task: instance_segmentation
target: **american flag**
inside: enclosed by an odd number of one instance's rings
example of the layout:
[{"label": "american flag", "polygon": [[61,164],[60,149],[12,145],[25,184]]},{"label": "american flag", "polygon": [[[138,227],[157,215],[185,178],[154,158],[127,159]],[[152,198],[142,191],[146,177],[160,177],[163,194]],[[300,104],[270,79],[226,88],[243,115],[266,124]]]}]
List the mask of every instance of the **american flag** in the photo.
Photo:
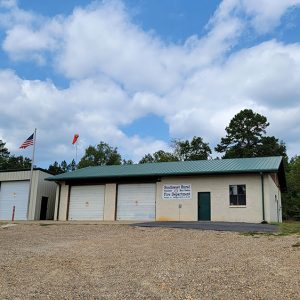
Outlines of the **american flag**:
[{"label": "american flag", "polygon": [[30,137],[25,140],[19,148],[25,149],[26,148],[29,146],[33,145],[33,139],[34,135],[33,133]]}]

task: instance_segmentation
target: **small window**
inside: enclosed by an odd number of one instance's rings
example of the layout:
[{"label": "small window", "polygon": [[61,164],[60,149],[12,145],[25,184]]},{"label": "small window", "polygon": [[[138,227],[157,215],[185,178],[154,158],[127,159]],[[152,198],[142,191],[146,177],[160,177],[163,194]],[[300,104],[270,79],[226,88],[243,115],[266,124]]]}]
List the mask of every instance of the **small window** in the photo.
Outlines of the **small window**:
[{"label": "small window", "polygon": [[241,205],[246,205],[246,185],[230,185],[229,188],[230,202],[230,206]]}]

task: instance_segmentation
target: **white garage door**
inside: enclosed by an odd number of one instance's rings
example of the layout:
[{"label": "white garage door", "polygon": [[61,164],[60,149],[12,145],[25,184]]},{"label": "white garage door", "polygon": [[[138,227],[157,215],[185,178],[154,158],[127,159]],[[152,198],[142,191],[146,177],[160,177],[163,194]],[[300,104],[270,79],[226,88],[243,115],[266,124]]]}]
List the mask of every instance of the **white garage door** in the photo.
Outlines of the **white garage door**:
[{"label": "white garage door", "polygon": [[27,220],[27,207],[28,199],[29,185],[29,181],[12,181],[10,182],[1,182],[0,189],[0,220],[11,220],[12,216],[13,206],[15,206],[15,220]]},{"label": "white garage door", "polygon": [[120,184],[118,186],[117,209],[117,220],[155,220],[155,204],[156,184]]},{"label": "white garage door", "polygon": [[72,186],[71,189],[69,211],[69,220],[103,220],[104,196],[105,189],[104,185],[90,185],[88,186]]}]

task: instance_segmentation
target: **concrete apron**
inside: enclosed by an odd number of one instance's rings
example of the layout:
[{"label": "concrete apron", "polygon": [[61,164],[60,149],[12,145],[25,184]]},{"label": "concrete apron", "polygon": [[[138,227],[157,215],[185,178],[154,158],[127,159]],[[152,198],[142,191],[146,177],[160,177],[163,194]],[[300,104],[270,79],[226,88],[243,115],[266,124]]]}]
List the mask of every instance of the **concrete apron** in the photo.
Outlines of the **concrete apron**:
[{"label": "concrete apron", "polygon": [[260,232],[271,233],[278,232],[279,228],[278,225],[268,224],[247,223],[233,222],[223,222],[201,221],[180,221],[176,222],[170,221],[163,222],[157,221],[153,222],[133,221],[69,221],[38,220],[34,221],[3,221],[3,224],[0,223],[1,227],[8,227],[13,226],[17,224],[32,225],[99,225],[131,225],[137,227],[152,227],[173,228],[182,229],[205,230],[220,231],[243,232]]},{"label": "concrete apron", "polygon": [[143,223],[133,224],[133,226],[146,227],[154,227],[173,228],[184,229],[205,230],[220,231],[243,232],[260,232],[271,233],[278,232],[279,228],[278,225],[268,224],[247,223],[235,222],[223,222],[201,221],[187,222],[183,221],[179,222],[175,222],[169,221],[171,222],[147,222]]},{"label": "concrete apron", "polygon": [[10,224],[14,224],[35,225],[47,225],[45,224],[54,225],[104,225],[127,225],[139,223],[142,221],[92,221],[88,220],[84,221],[63,221],[45,220],[40,221],[42,220],[29,221],[25,220],[23,221],[13,221],[15,222],[9,221],[1,221],[0,224],[3,223],[3,225]]}]

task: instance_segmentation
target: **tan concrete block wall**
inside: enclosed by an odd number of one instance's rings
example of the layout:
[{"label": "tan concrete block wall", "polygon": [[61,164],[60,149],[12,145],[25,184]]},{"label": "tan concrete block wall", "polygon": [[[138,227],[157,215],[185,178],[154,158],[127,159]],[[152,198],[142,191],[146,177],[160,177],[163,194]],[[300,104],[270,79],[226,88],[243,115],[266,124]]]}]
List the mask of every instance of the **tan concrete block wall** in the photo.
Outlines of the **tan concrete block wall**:
[{"label": "tan concrete block wall", "polygon": [[104,213],[104,220],[107,221],[114,221],[115,219],[116,203],[116,199],[117,185],[115,184],[106,184],[105,189],[105,194]]},{"label": "tan concrete block wall", "polygon": [[59,194],[60,184],[56,184],[56,188],[55,203],[54,218],[54,220],[58,220],[57,215],[58,206],[59,198],[60,195]]},{"label": "tan concrete block wall", "polygon": [[270,206],[270,186],[268,174],[265,174],[264,177],[264,195],[265,213],[265,221],[270,222],[271,209]]},{"label": "tan concrete block wall", "polygon": [[[211,192],[211,220],[214,221],[251,222],[255,222],[257,223],[262,221],[261,183],[260,180],[260,175],[253,175],[236,175],[214,176],[198,177],[162,178],[161,182],[157,182],[157,193],[156,197],[157,201],[156,206],[156,220],[179,220],[179,203],[183,206],[180,210],[180,220],[189,221],[193,221],[198,220],[198,192]],[[192,199],[188,200],[162,200],[162,186],[165,184],[192,184]],[[237,184],[246,184],[246,197],[247,205],[244,207],[234,207],[229,205],[229,185],[234,185]]]},{"label": "tan concrete block wall", "polygon": [[67,210],[68,201],[69,193],[69,186],[64,183],[62,183],[61,186],[61,190],[59,210],[59,218],[57,218],[61,221],[65,221],[66,220]]},{"label": "tan concrete block wall", "polygon": [[[194,192],[194,188],[198,181],[194,179],[181,177],[182,178],[164,178],[156,184],[156,221],[193,221],[197,219],[197,204],[196,195]],[[163,189],[163,184],[192,184],[192,199],[174,199],[162,200]],[[181,205],[181,208],[178,207]]]},{"label": "tan concrete block wall", "polygon": [[[268,189],[267,199],[268,207],[269,212],[267,221],[270,222],[278,222],[278,218],[280,223],[282,221],[281,210],[281,193],[279,188],[278,188],[270,175],[268,175],[267,178],[266,182],[267,182],[269,188]],[[275,197],[276,195],[277,200],[276,202]]]}]

